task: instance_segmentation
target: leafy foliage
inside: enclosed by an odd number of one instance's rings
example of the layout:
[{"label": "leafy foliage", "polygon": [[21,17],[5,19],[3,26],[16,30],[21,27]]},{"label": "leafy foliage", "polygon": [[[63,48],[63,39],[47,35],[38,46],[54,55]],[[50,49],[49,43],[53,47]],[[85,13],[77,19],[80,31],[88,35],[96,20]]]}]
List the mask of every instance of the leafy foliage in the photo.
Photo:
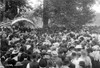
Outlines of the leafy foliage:
[{"label": "leafy foliage", "polygon": [[0,0],[0,21],[4,20],[3,19],[3,15],[4,7],[3,0]]},{"label": "leafy foliage", "polygon": [[[86,23],[90,23],[94,20],[92,20],[94,16],[94,12],[90,9],[91,6],[94,2],[94,0],[47,0],[49,1],[45,0],[43,1],[47,1],[43,3],[45,4],[44,7],[44,11],[43,12],[45,17],[44,18],[45,21],[45,18],[50,17],[48,19],[52,20],[52,23],[56,24],[59,25],[57,24],[63,25],[68,28],[71,28],[72,30],[75,29],[76,31],[77,27],[79,29],[81,29],[83,24],[84,26]],[[45,22],[44,20],[44,24],[47,23],[49,22]]]},{"label": "leafy foliage", "polygon": [[26,6],[27,3],[26,0],[6,0],[5,3],[6,3],[5,12],[5,17],[11,19],[13,19],[18,13],[18,7],[20,9],[21,6]]},{"label": "leafy foliage", "polygon": [[26,0],[5,0],[8,2],[13,3],[13,5],[20,6],[18,7],[25,6],[27,2]]},{"label": "leafy foliage", "polygon": [[38,16],[39,17],[43,17],[43,8],[41,7],[43,5],[41,5],[39,7],[38,6],[36,10],[35,8],[33,15],[37,17]]}]

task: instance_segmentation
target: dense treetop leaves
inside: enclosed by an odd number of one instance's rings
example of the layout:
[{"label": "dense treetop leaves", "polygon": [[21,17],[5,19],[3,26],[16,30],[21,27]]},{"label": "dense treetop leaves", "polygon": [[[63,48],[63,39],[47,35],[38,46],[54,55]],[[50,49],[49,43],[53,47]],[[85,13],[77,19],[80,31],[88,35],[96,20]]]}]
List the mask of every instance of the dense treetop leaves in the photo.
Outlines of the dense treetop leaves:
[{"label": "dense treetop leaves", "polygon": [[84,25],[87,23],[92,23],[93,20],[92,20],[94,16],[94,12],[89,8],[93,5],[94,1],[95,0],[43,0],[45,1],[44,4],[45,4],[44,7],[45,9],[46,7],[45,11],[47,12],[47,16],[49,16],[49,19],[52,19],[52,23],[58,24],[65,25],[65,27],[73,29],[78,28],[79,29]]}]

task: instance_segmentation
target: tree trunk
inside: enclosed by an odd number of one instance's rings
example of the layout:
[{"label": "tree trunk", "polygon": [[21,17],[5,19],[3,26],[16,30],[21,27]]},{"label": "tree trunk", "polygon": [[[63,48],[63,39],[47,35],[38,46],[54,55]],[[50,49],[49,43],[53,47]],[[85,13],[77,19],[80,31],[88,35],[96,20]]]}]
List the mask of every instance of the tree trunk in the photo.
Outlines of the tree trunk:
[{"label": "tree trunk", "polygon": [[3,12],[1,10],[0,15],[0,22],[4,21],[3,20]]},{"label": "tree trunk", "polygon": [[43,27],[48,27],[48,20],[49,18],[47,13],[46,10],[43,10]]},{"label": "tree trunk", "polygon": [[49,27],[48,26],[48,22],[49,18],[48,14],[47,1],[48,0],[44,0],[43,4],[44,2],[43,7],[43,28]]}]

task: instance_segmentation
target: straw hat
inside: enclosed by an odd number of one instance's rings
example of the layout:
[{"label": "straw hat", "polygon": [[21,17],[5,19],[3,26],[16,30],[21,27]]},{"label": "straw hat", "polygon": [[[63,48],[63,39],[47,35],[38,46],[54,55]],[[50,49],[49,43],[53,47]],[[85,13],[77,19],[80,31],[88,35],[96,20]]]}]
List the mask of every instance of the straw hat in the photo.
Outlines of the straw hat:
[{"label": "straw hat", "polygon": [[79,49],[79,48],[82,49],[82,45],[78,45],[74,48]]}]

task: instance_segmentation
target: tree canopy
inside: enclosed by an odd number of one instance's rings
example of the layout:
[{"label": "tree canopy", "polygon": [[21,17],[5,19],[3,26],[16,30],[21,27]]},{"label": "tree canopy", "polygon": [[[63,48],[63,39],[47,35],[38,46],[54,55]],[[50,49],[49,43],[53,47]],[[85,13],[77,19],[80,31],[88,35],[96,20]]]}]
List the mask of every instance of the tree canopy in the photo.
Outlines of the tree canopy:
[{"label": "tree canopy", "polygon": [[20,7],[25,6],[26,6],[27,2],[26,0],[5,0],[5,17],[11,19],[13,19],[18,13],[18,9],[20,9]]},{"label": "tree canopy", "polygon": [[[90,9],[93,3],[95,3],[95,0],[44,0],[43,5],[43,9],[40,7],[35,10],[33,14],[33,16],[41,16],[43,19],[44,27],[48,27],[50,25],[48,24],[55,25],[59,25],[63,26],[72,30],[81,29],[83,25],[87,24],[88,23],[92,23],[94,16],[95,16],[93,11]],[[18,11],[19,8],[21,10],[19,11],[20,13],[23,9],[20,8],[28,6],[27,5],[27,0],[5,0],[6,2],[5,11],[4,13],[6,18],[12,19],[17,15],[19,14]],[[27,9],[30,8],[29,6]],[[50,22],[50,23],[47,22],[51,21]]]},{"label": "tree canopy", "polygon": [[57,24],[63,25],[68,28],[71,28],[73,30],[74,29],[78,29],[76,28],[80,29],[82,26],[83,25],[87,24],[85,23],[90,23],[94,20],[92,20],[94,16],[94,13],[90,8],[94,2],[94,0],[44,0],[44,7],[43,16],[44,26],[46,24],[47,26],[48,22],[49,19],[53,21],[51,22],[55,24],[59,25]]}]

